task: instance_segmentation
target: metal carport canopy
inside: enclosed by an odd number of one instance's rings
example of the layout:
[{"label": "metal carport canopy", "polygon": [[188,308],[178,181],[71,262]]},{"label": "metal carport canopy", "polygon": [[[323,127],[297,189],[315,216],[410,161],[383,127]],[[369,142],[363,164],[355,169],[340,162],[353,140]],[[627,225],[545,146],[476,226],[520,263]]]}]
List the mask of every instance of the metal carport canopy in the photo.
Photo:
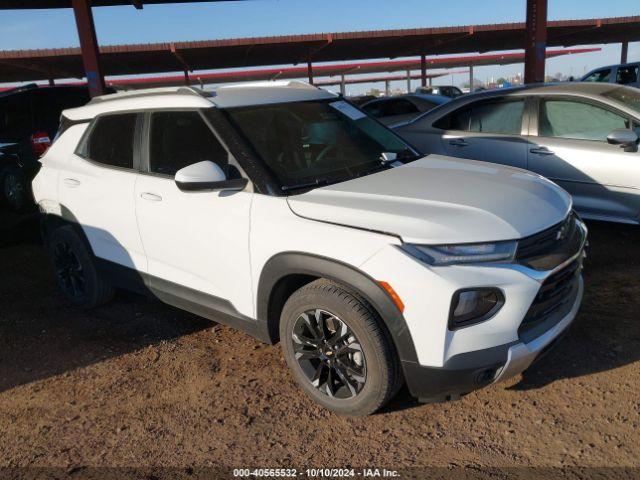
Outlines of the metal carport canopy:
[{"label": "metal carport canopy", "polygon": [[[448,54],[523,49],[525,34],[525,23],[506,23],[502,24],[352,32],[324,33],[300,35],[144,44],[101,46],[100,51],[103,70],[105,75],[127,75],[188,70],[189,71],[254,66],[279,65],[377,58],[394,58],[436,54]],[[84,72],[80,48],[0,51],[0,82],[9,82],[58,78],[83,78]],[[640,41],[640,16],[612,18],[549,21],[547,46],[568,46]]]}]

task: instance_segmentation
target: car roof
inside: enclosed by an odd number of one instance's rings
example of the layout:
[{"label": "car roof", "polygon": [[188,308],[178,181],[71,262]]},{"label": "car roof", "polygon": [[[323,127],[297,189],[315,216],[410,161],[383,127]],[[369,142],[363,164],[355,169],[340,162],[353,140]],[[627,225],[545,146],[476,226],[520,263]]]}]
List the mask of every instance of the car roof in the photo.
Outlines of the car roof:
[{"label": "car roof", "polygon": [[520,86],[501,88],[472,93],[456,99],[474,100],[481,97],[507,96],[530,95],[561,94],[572,94],[584,96],[591,96],[595,97],[617,88],[625,88],[624,86],[605,82],[601,83],[597,82],[558,82],[556,83],[534,84]]},{"label": "car roof", "polygon": [[594,72],[605,69],[610,69],[616,67],[635,66],[639,66],[640,62],[626,62],[628,63],[624,63],[612,64],[603,66],[595,68],[586,73],[583,77],[583,78]]},{"label": "car roof", "polygon": [[278,103],[338,98],[335,94],[317,88],[304,82],[294,81],[272,81],[268,82],[254,82],[216,87],[206,90],[197,89],[192,87],[166,87],[128,91],[96,97],[85,106],[64,111],[63,115],[71,120],[89,120],[97,115],[105,113],[155,109],[180,108],[210,108],[214,106],[220,108],[227,108]]},{"label": "car roof", "polygon": [[[437,107],[402,125],[417,124],[423,121],[434,121],[449,113],[472,103],[485,99],[490,99],[498,97],[514,97],[536,95],[560,95],[575,96],[603,101],[603,94],[620,89],[633,90],[637,89],[617,84],[590,82],[560,82],[544,84],[534,84],[488,90],[468,94],[458,97],[447,103]],[[637,117],[638,113],[627,106],[609,98],[606,103],[616,104],[619,109]]]}]

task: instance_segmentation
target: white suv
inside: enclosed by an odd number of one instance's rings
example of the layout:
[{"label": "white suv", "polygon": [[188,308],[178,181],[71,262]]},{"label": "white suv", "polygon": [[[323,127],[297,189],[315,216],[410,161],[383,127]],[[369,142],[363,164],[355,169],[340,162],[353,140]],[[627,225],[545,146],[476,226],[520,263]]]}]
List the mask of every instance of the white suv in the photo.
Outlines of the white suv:
[{"label": "white suv", "polygon": [[567,329],[579,307],[584,289],[580,272],[587,229],[572,212],[570,196],[550,181],[519,169],[434,155],[421,158],[394,133],[340,97],[297,81],[226,86],[207,93],[184,87],[99,96],[85,107],[64,111],[59,136],[45,156],[32,188],[43,215],[43,232],[54,263],[58,283],[70,301],[84,308],[107,302],[116,287],[150,293],[167,303],[243,330],[268,343],[280,341],[291,372],[305,392],[323,406],[345,415],[371,414],[387,402],[406,380],[411,394],[423,401],[449,400],[523,371]]}]

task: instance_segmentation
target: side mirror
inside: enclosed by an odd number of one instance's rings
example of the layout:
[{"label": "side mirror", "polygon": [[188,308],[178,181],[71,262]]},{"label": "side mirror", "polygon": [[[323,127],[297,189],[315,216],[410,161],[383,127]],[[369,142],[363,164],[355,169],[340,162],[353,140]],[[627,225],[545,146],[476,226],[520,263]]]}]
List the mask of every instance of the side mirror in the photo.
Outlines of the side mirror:
[{"label": "side mirror", "polygon": [[625,152],[636,152],[638,149],[638,143],[640,140],[637,133],[635,131],[626,129],[616,129],[611,132],[607,137],[607,143],[614,145],[618,145],[623,148]]},{"label": "side mirror", "polygon": [[179,189],[183,191],[236,191],[244,189],[248,182],[247,178],[232,179],[228,179],[222,169],[216,164],[210,161],[203,161],[188,166],[181,169],[176,173],[174,179]]}]

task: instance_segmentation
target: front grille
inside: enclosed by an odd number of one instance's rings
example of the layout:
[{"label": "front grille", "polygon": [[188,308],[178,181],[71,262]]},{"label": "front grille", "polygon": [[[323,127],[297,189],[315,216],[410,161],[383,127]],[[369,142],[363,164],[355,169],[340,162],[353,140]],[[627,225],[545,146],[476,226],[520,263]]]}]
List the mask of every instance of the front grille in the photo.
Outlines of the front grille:
[{"label": "front grille", "polygon": [[584,244],[585,232],[580,226],[577,216],[572,212],[564,221],[543,231],[520,240],[516,254],[516,262],[536,270],[552,270],[577,254]]},{"label": "front grille", "polygon": [[578,283],[582,266],[582,258],[577,258],[566,267],[548,277],[542,285],[520,326],[518,332],[520,339],[526,343],[540,335],[551,328],[564,318],[570,311],[578,292]]}]

